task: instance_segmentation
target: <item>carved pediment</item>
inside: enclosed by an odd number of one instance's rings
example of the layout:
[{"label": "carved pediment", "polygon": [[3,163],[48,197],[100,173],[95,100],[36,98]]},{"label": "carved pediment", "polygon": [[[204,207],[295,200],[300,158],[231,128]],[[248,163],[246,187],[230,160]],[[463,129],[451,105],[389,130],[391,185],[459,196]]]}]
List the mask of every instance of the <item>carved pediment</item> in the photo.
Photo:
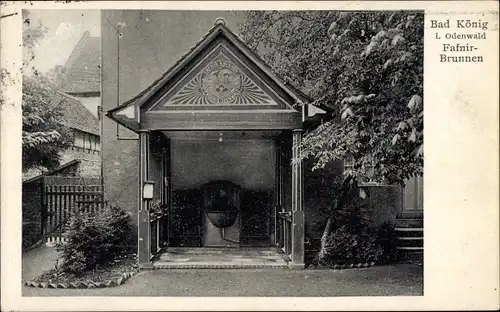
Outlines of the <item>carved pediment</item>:
[{"label": "carved pediment", "polygon": [[213,109],[220,109],[224,110],[231,109],[292,109],[269,88],[249,67],[244,64],[228,49],[221,45],[197,64],[192,70],[179,80],[163,98],[159,100],[154,110]]},{"label": "carved pediment", "polygon": [[300,129],[302,125],[304,106],[300,109],[300,105],[312,101],[307,96],[275,75],[270,68],[233,33],[223,24],[217,24],[198,42],[158,79],[136,96],[118,107],[109,111],[107,116],[133,130],[148,129],[161,130],[242,130],[271,130]]},{"label": "carved pediment", "polygon": [[277,103],[268,95],[249,77],[244,73],[232,62],[221,53],[216,58],[207,65],[163,106],[207,105],[215,106],[234,105],[277,105]]}]

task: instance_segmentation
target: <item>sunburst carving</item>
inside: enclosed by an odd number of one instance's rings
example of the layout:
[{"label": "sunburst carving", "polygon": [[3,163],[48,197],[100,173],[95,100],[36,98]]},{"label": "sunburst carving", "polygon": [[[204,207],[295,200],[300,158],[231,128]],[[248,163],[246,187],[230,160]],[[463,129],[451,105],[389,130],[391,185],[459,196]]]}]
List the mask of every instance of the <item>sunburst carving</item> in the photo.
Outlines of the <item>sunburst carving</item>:
[{"label": "sunburst carving", "polygon": [[222,54],[219,54],[216,58],[207,65],[176,93],[168,100],[164,106],[214,106],[237,105],[279,105],[267,94],[249,77],[238,68],[235,64]]}]

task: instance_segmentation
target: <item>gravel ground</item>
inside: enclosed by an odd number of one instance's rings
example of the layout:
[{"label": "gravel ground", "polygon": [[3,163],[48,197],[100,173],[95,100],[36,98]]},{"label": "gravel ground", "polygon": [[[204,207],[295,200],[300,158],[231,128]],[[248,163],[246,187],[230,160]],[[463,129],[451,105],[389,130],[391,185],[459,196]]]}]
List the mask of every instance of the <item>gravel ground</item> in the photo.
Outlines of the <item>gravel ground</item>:
[{"label": "gravel ground", "polygon": [[251,296],[311,296],[315,297],[330,296],[414,296],[423,295],[423,271],[421,266],[410,264],[400,264],[398,265],[346,270],[342,271],[322,270],[257,269],[215,270],[165,270],[143,271],[129,280],[122,286],[100,289],[42,289],[23,286],[23,296]]},{"label": "gravel ground", "polygon": [[30,280],[53,268],[54,268],[56,261],[58,257],[58,253],[54,247],[48,248],[44,246],[37,248],[23,253],[22,258],[22,275],[23,281]]}]

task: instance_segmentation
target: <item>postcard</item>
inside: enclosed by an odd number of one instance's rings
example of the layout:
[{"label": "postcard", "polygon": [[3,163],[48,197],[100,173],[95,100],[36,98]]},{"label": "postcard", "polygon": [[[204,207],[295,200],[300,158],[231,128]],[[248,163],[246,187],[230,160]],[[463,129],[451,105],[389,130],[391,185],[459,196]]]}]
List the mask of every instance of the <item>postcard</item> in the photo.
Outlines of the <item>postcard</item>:
[{"label": "postcard", "polygon": [[41,3],[4,1],[1,10],[1,71],[2,75],[1,120],[2,311],[139,310],[465,310],[499,309],[499,120],[499,5],[494,1],[432,2],[243,1],[103,2],[58,1]]}]

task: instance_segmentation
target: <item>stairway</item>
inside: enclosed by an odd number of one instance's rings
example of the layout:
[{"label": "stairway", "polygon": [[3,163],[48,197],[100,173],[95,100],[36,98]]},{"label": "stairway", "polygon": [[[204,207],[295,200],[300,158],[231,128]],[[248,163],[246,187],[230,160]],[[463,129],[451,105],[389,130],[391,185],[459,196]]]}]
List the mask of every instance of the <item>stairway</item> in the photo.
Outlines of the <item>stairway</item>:
[{"label": "stairway", "polygon": [[401,261],[408,262],[423,262],[424,241],[423,218],[402,218],[396,220],[396,224],[395,229],[397,237],[398,243],[397,249],[398,249]]}]

